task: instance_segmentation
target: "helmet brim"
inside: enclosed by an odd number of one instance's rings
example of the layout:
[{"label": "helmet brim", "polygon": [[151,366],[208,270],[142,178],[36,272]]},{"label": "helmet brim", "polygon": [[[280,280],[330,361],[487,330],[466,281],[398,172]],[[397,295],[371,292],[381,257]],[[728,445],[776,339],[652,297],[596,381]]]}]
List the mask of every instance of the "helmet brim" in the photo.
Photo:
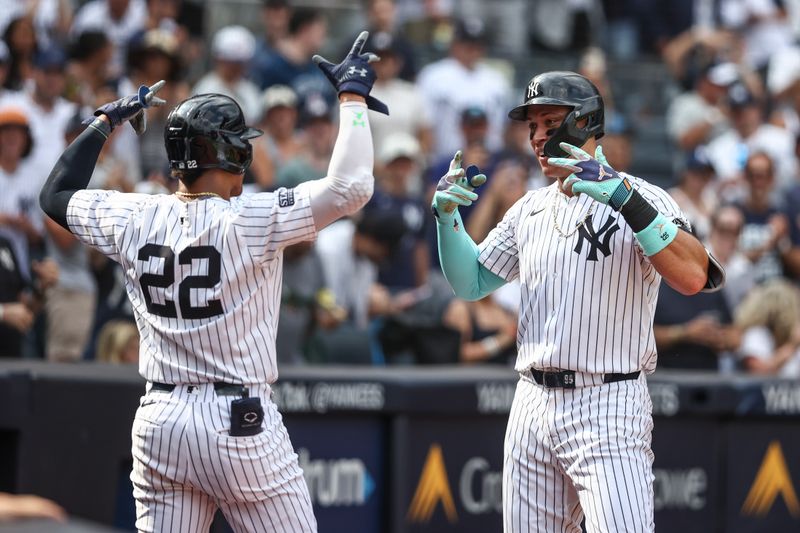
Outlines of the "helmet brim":
[{"label": "helmet brim", "polygon": [[246,140],[259,137],[259,136],[263,135],[263,131],[256,128],[248,127],[240,137],[242,140]]},{"label": "helmet brim", "polygon": [[508,114],[508,118],[519,121],[528,121],[528,108],[535,105],[554,105],[574,108],[574,105],[567,103],[560,99],[548,97],[535,97],[512,109]]}]

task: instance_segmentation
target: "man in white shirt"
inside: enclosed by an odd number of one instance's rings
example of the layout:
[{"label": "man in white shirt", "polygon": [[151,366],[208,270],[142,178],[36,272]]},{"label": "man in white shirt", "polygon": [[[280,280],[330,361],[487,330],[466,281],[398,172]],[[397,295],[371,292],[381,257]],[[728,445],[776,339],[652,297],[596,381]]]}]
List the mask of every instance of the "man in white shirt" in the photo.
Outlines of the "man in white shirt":
[{"label": "man in white shirt", "polygon": [[502,136],[506,123],[506,109],[510,100],[508,81],[497,71],[481,63],[485,55],[486,32],[481,20],[467,19],[458,23],[448,57],[427,66],[420,71],[417,84],[427,104],[434,126],[434,154],[437,158],[450,156],[465,145],[460,129],[461,112],[469,105],[478,105],[486,111],[489,123],[489,131],[487,141],[490,150],[498,150],[502,145]]}]

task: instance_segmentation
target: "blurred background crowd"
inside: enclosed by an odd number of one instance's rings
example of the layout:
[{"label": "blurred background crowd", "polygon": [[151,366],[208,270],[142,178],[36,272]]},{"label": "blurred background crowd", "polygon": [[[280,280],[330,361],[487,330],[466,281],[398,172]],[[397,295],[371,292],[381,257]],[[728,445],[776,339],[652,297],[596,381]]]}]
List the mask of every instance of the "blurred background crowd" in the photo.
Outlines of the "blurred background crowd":
[{"label": "blurred background crowd", "polygon": [[169,109],[193,93],[220,92],[236,98],[249,122],[266,132],[254,142],[254,161],[245,178],[247,191],[269,191],[325,176],[337,130],[336,96],[310,58],[317,53],[339,59],[362,27],[372,32],[367,48],[381,55],[373,94],[390,106],[391,116],[370,114],[374,142],[376,195],[357,217],[337,222],[319,233],[318,241],[287,248],[278,342],[280,364],[352,364],[513,363],[519,289],[512,283],[477,303],[457,300],[439,271],[435,230],[429,207],[432,191],[456,149],[490,176],[476,205],[462,211],[467,230],[478,243],[527,190],[548,185],[529,146],[527,124],[508,121],[506,111],[520,102],[529,77],[544,70],[575,70],[592,79],[604,95],[607,133],[601,141],[611,165],[667,188],[690,219],[695,233],[726,268],[729,282],[722,292],[686,297],[662,285],[655,328],[660,368],[712,369],[800,377],[800,0],[317,0],[0,0],[0,356],[58,361],[96,360],[133,364],[138,358],[138,338],[119,265],[83,246],[39,211],[37,195],[55,161],[97,106],[165,78],[167,107],[148,110],[148,131],[138,138],[129,127],[117,128],[101,154],[89,187],[158,194],[174,192],[163,145],[163,125]]}]

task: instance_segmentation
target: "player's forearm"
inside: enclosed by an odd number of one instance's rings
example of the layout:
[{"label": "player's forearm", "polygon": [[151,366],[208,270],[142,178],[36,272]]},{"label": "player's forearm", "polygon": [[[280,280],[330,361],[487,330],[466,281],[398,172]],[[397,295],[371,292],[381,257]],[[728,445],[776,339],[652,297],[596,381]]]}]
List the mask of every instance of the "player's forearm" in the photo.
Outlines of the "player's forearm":
[{"label": "player's forearm", "polygon": [[683,230],[679,230],[675,238],[668,246],[658,253],[650,257],[650,261],[668,284],[677,291],[685,295],[692,295],[703,289],[708,278],[709,258],[706,250],[696,238]]},{"label": "player's forearm", "polygon": [[621,208],[620,213],[631,228],[642,249],[658,272],[677,291],[686,295],[695,294],[704,288],[709,278],[708,272],[709,262],[708,253],[699,241],[687,232],[679,229],[677,225],[658,211],[634,189],[629,198]]},{"label": "player's forearm", "polygon": [[374,156],[366,104],[348,100],[340,105],[340,123],[338,135],[326,177],[310,183],[311,208],[317,230],[321,229],[340,218],[352,214],[365,205],[372,195],[374,183],[373,172]]},{"label": "player's forearm", "polygon": [[478,247],[464,229],[460,215],[457,210],[454,215],[455,226],[452,220],[437,221],[437,232],[440,263],[445,277],[458,297],[472,301],[481,299],[504,284],[505,280],[494,274],[487,269],[478,261],[479,253]]},{"label": "player's forearm", "polygon": [[103,117],[97,119],[78,136],[65,150],[55,165],[41,191],[39,198],[41,208],[46,214],[64,228],[69,229],[67,222],[67,207],[72,196],[76,191],[84,189],[90,181],[97,159],[110,131],[108,123]]}]

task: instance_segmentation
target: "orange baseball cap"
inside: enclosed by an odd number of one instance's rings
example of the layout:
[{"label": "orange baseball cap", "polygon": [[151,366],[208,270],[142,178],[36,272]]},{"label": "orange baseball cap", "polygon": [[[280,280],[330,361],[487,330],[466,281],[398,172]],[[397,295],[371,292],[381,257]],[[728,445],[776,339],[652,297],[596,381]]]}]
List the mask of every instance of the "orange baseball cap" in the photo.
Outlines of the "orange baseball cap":
[{"label": "orange baseball cap", "polygon": [[26,114],[21,109],[14,107],[5,107],[0,109],[0,127],[5,126],[15,126],[28,127],[29,123]]}]

